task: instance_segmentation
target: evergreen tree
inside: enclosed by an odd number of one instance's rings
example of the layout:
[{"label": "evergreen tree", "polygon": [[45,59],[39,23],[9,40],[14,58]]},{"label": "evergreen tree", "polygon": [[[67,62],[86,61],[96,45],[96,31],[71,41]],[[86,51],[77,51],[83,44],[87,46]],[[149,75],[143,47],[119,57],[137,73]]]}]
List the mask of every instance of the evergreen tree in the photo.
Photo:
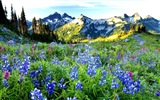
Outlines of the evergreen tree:
[{"label": "evergreen tree", "polygon": [[21,26],[20,17],[18,15],[18,29],[21,34]]},{"label": "evergreen tree", "polygon": [[127,34],[126,27],[124,30],[124,35],[126,35]]},{"label": "evergreen tree", "polygon": [[16,11],[14,11],[13,18],[13,24],[17,31],[18,27],[18,21],[16,13]]},{"label": "evergreen tree", "polygon": [[13,7],[11,3],[11,23],[13,26],[14,21],[13,23],[14,19]]},{"label": "evergreen tree", "polygon": [[21,33],[27,35],[25,33],[29,32],[27,31],[27,27],[28,29],[27,24],[25,16],[24,9],[22,6],[22,9],[20,22],[21,29],[20,27]]},{"label": "evergreen tree", "polygon": [[42,34],[42,30],[43,32],[42,27],[42,23],[40,18],[39,18],[37,23],[38,25],[38,34]]},{"label": "evergreen tree", "polygon": [[33,33],[36,33],[37,31],[36,32],[37,28],[37,24],[35,16],[32,20],[32,27]]},{"label": "evergreen tree", "polygon": [[3,6],[1,0],[0,1],[0,15],[1,13],[0,18],[0,24],[6,24],[7,22],[7,18],[5,14],[5,12],[3,8]]},{"label": "evergreen tree", "polygon": [[6,6],[5,5],[5,10],[4,10],[6,18],[7,18],[7,14],[8,14]]},{"label": "evergreen tree", "polygon": [[132,24],[130,24],[130,30],[134,31],[132,30],[134,30],[134,25]]}]

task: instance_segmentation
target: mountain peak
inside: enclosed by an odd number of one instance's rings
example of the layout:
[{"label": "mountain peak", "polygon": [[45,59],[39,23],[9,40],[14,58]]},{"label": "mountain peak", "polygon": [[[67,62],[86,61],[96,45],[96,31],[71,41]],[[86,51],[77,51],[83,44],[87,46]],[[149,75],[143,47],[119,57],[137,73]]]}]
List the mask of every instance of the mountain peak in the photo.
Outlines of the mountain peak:
[{"label": "mountain peak", "polygon": [[65,12],[62,16],[62,18],[66,18],[75,19],[75,18],[70,16],[66,13]]},{"label": "mountain peak", "polygon": [[147,19],[154,18],[152,16],[148,15],[144,18]]},{"label": "mountain peak", "polygon": [[142,18],[137,12],[131,17],[134,17],[134,21],[136,22],[141,20]]},{"label": "mountain peak", "polygon": [[133,16],[136,17],[141,17],[137,11]]},{"label": "mountain peak", "polygon": [[124,18],[129,18],[129,17],[126,13],[121,17]]}]

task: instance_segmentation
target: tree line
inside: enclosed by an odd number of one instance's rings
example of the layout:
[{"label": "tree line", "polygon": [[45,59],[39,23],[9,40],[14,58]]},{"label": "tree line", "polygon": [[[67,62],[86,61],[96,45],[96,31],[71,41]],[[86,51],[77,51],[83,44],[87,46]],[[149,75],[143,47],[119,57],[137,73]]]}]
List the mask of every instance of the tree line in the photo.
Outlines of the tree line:
[{"label": "tree line", "polygon": [[11,3],[11,18],[9,19],[7,19],[8,14],[7,9],[8,8],[3,9],[3,5],[1,1],[1,0],[0,1],[0,14],[1,12],[0,19],[0,24],[2,24],[6,26],[8,28],[14,31],[20,35],[20,34],[22,35],[38,41],[47,42],[53,42],[51,41],[56,40],[56,36],[54,35],[52,29],[51,31],[49,25],[45,24],[42,23],[41,19],[36,20],[35,16],[32,21],[32,33],[28,32],[27,20],[26,20],[24,8],[22,7],[21,15],[17,17],[16,10],[13,9],[13,5]]}]

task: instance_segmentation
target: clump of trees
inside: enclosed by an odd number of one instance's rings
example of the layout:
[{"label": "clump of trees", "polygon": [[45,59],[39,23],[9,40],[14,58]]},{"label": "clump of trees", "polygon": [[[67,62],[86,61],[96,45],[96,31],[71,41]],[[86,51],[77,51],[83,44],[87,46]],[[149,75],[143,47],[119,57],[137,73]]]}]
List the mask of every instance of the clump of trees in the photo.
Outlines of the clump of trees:
[{"label": "clump of trees", "polygon": [[35,17],[32,19],[32,31],[31,38],[39,41],[46,42],[53,42],[51,41],[56,40],[56,37],[53,33],[53,31],[51,31],[49,25],[47,24],[43,24],[40,18],[39,17],[38,22]]},{"label": "clump of trees", "polygon": [[27,22],[24,9],[22,6],[22,9],[20,17],[18,15],[18,19],[17,17],[16,10],[13,9],[13,5],[11,3],[11,19],[7,19],[7,8],[3,9],[3,6],[1,0],[0,1],[0,14],[1,12],[0,19],[0,24],[2,24],[4,25],[8,28],[14,31],[20,35],[20,34],[24,36],[29,37],[32,39],[44,42],[53,42],[51,41],[56,40],[56,36],[53,33],[53,31],[51,31],[49,25],[45,24],[42,23],[40,18],[39,20],[38,18],[38,22],[35,17],[33,18],[32,23],[32,27],[33,33],[31,34],[29,34],[28,29]]}]

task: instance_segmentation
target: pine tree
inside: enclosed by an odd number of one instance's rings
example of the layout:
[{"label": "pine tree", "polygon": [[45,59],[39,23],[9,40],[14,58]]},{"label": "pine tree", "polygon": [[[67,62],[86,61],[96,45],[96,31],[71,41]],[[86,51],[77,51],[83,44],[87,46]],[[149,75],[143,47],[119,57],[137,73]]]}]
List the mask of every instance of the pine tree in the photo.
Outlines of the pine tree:
[{"label": "pine tree", "polygon": [[13,24],[17,31],[18,27],[18,21],[16,13],[16,11],[14,11],[13,18]]},{"label": "pine tree", "polygon": [[33,33],[37,33],[37,30],[36,32],[37,28],[37,24],[35,16],[32,20],[32,25]]},{"label": "pine tree", "polygon": [[14,18],[13,7],[11,3],[11,23],[13,26],[14,21],[13,23]]},{"label": "pine tree", "polygon": [[42,27],[42,23],[40,17],[38,20],[38,34],[42,34],[42,30],[43,32]]},{"label": "pine tree", "polygon": [[126,35],[127,33],[126,29],[125,27],[124,32],[123,34]]},{"label": "pine tree", "polygon": [[27,35],[25,33],[29,32],[27,30],[27,24],[24,11],[24,10],[23,6],[22,9],[20,22],[21,29],[20,27],[21,33]]},{"label": "pine tree", "polygon": [[7,18],[5,14],[5,12],[3,8],[3,6],[1,0],[0,1],[0,15],[1,13],[0,18],[0,24],[6,24],[7,22]]},{"label": "pine tree", "polygon": [[132,24],[130,24],[130,30],[134,31],[132,30],[134,30],[134,25]]},{"label": "pine tree", "polygon": [[18,15],[18,29],[21,34],[21,26],[20,17]]},{"label": "pine tree", "polygon": [[6,6],[5,5],[5,10],[4,10],[6,18],[7,18],[7,14],[8,14]]}]

